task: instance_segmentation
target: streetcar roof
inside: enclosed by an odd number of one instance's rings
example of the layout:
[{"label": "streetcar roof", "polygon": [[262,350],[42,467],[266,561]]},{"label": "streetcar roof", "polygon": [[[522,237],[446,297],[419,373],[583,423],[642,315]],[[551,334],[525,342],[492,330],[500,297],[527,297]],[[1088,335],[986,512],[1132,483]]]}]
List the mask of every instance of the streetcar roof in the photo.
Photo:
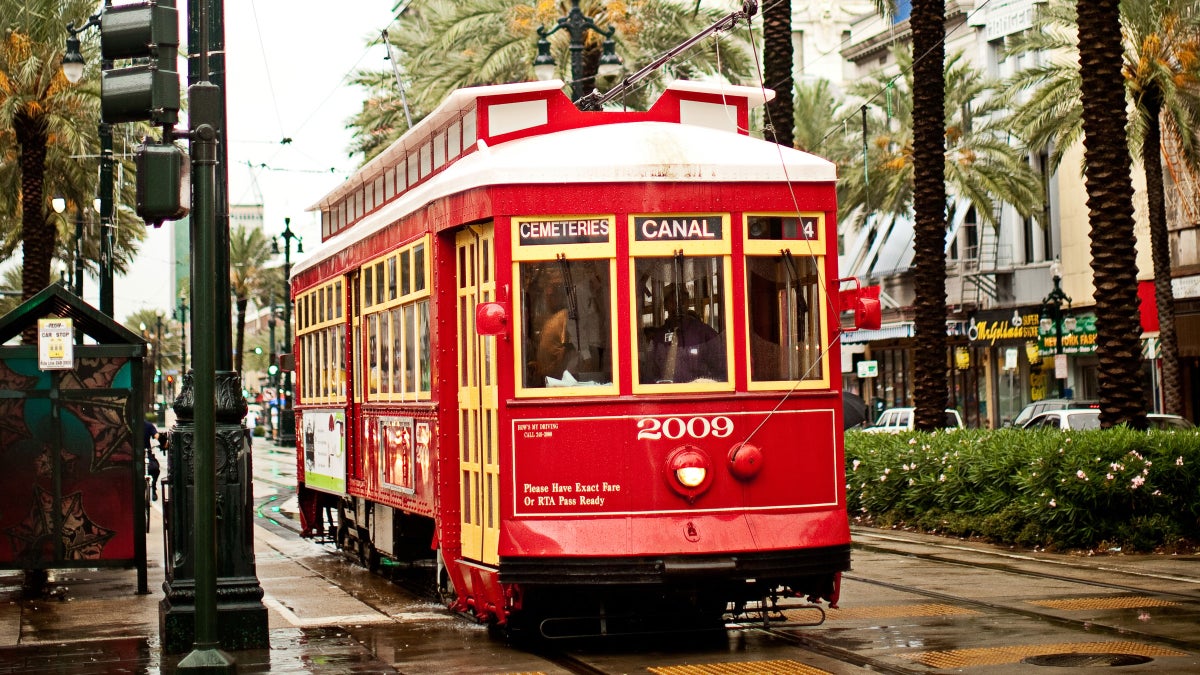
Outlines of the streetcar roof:
[{"label": "streetcar roof", "polygon": [[[355,221],[353,225],[328,238],[313,254],[292,268],[296,274],[320,262],[328,254],[364,239],[398,221],[432,201],[480,187],[528,184],[663,182],[739,182],[778,183],[835,182],[836,166],[823,158],[739,133],[675,121],[651,121],[637,115],[623,117],[631,121],[576,127],[520,137],[490,145],[482,138],[475,145],[475,150],[462,156],[426,181],[419,183]],[[428,131],[420,133],[427,122],[436,127],[446,121],[429,121],[433,114],[312,208],[317,209],[346,192],[346,185],[355,188],[362,184],[358,177],[378,171],[390,161],[384,156],[399,152],[394,149],[413,133],[428,139]],[[743,104],[760,104],[765,98],[758,89],[689,82],[672,85],[674,91],[708,94],[721,90],[725,96],[739,95]],[[539,92],[559,88],[554,82],[471,88],[492,91],[507,87],[506,93]],[[458,90],[440,108],[460,114],[479,95],[478,91],[468,100],[459,100],[468,90]]]}]

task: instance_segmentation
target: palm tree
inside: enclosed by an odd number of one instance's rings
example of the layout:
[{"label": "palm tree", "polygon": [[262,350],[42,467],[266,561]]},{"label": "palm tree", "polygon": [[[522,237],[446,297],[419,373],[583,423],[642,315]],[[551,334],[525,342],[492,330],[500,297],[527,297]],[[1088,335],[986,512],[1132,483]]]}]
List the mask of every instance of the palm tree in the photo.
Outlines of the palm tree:
[{"label": "palm tree", "polygon": [[[97,184],[94,158],[98,153],[99,88],[98,65],[93,65],[83,83],[73,87],[61,74],[67,22],[82,23],[96,6],[94,0],[0,0],[0,16],[6,17],[0,27],[5,31],[0,49],[0,257],[12,257],[21,246],[24,268],[22,295],[27,298],[49,284],[53,259],[74,260],[74,241],[57,236],[59,228],[66,228],[72,235],[75,213],[90,211]],[[126,204],[134,203],[135,181],[129,180],[118,185],[113,271],[125,273],[145,236],[145,227]],[[99,257],[99,235],[84,238],[83,255],[85,268],[93,270]],[[59,218],[49,207],[51,197],[62,196],[67,200],[67,211]],[[138,129],[128,126],[126,134],[117,134],[117,156],[124,154],[119,143],[130,144]],[[123,161],[126,176],[134,175],[132,162]],[[94,43],[85,42],[85,51],[95,51]],[[88,64],[99,64],[97,54],[92,54]]]},{"label": "palm tree", "polygon": [[243,366],[246,314],[250,298],[261,297],[264,288],[270,283],[278,281],[278,275],[269,273],[268,268],[272,255],[271,241],[260,228],[249,228],[242,224],[234,224],[230,234],[230,288],[234,298],[236,312],[234,370],[241,373]]},{"label": "palm tree", "polygon": [[789,147],[794,145],[793,75],[794,59],[792,36],[792,16],[790,0],[773,0],[763,5],[764,87],[777,93],[775,98],[766,104],[767,123],[764,127],[764,139]]},{"label": "palm tree", "polygon": [[68,154],[82,154],[84,149],[82,129],[95,127],[94,98],[71,86],[61,71],[61,59],[65,46],[65,26],[68,21],[82,21],[95,6],[91,0],[3,0],[0,4],[0,15],[7,18],[0,55],[0,133],[13,135],[17,147],[21,181],[20,200],[24,271],[21,294],[28,299],[49,284],[51,260],[54,254],[56,231],[48,222],[48,202],[44,193],[44,178],[49,145],[57,145]]},{"label": "palm tree", "polygon": [[[415,124],[455,90],[462,87],[532,80],[537,27],[553,25],[568,10],[565,2],[543,0],[533,3],[510,0],[431,0],[403,14],[388,35],[405,81],[407,101]],[[648,0],[635,4],[583,0],[580,9],[600,26],[616,26],[616,40],[627,71],[634,71],[726,14],[722,10],[693,8],[671,0]],[[620,102],[631,109],[644,109],[670,80],[720,73],[734,82],[745,81],[753,69],[749,53],[738,33],[722,35],[722,40],[701,43],[645,80]],[[360,71],[353,82],[369,91],[361,112],[348,122],[354,133],[352,152],[362,152],[367,160],[408,130],[391,67],[375,71]],[[596,77],[600,43],[594,33],[589,33],[582,81]],[[566,36],[560,32],[551,37],[554,56],[561,69],[570,69]],[[617,83],[615,78],[599,83],[603,89]]]},{"label": "palm tree", "polygon": [[911,21],[913,62],[913,91],[914,259],[914,335],[921,348],[914,350],[914,378],[915,428],[930,431],[942,427],[948,391],[945,315],[946,301],[945,237],[946,219],[944,96],[943,65],[945,58],[945,0],[912,0]]},{"label": "palm tree", "polygon": [[[1179,414],[1184,404],[1175,327],[1160,137],[1164,131],[1177,139],[1183,162],[1200,167],[1200,148],[1196,146],[1195,130],[1200,127],[1200,71],[1195,56],[1200,50],[1200,15],[1194,3],[1177,0],[1151,0],[1120,5],[1124,33],[1124,76],[1126,89],[1134,104],[1129,138],[1131,155],[1139,156],[1146,173],[1151,247],[1159,320],[1165,410]],[[1063,54],[1068,58],[1052,60],[1014,75],[1012,91],[1032,90],[1031,96],[1014,117],[1014,127],[1034,150],[1050,150],[1051,169],[1057,169],[1064,151],[1083,136],[1079,104],[1081,79],[1077,61],[1068,57],[1078,54],[1074,29],[1076,18],[1074,3],[1053,2],[1040,12],[1036,29],[1025,33],[1011,48],[1020,52],[1040,51]]]},{"label": "palm tree", "polygon": [[1126,143],[1125,90],[1122,77],[1122,43],[1118,0],[1077,0],[1085,174],[1091,234],[1091,250],[1097,312],[1097,346],[1101,426],[1108,428],[1123,423],[1140,429],[1146,426],[1142,397],[1140,335],[1136,288],[1136,261],[1130,161]]},{"label": "palm tree", "polygon": [[[998,84],[970,65],[961,53],[952,54],[944,63],[945,101],[944,134],[947,146],[943,156],[945,181],[953,194],[968,201],[984,222],[994,225],[999,203],[1010,204],[1025,217],[1040,209],[1042,199],[1039,176],[1028,164],[1024,151],[1010,142],[1006,123],[1008,112]],[[876,105],[868,108],[869,129],[876,130],[868,142],[868,172],[862,170],[862,149],[843,141],[840,145],[827,140],[819,151],[828,152],[839,164],[839,222],[856,220],[861,227],[873,216],[877,226],[885,226],[893,219],[911,215],[914,196],[912,56],[906,49],[896,48],[893,55],[902,77],[893,78],[880,71],[853,84],[848,93],[861,100],[869,100],[880,92],[889,91],[886,110]],[[944,235],[940,258],[944,260]]]}]

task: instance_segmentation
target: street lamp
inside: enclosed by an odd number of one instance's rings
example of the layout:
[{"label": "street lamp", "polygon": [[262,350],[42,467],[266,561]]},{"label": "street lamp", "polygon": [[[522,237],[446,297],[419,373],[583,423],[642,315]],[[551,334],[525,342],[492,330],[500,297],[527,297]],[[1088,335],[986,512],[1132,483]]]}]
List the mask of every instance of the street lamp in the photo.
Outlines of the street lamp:
[{"label": "street lamp", "polygon": [[556,26],[547,31],[543,26],[538,28],[537,33],[539,37],[537,44],[538,53],[534,62],[535,75],[542,81],[553,79],[556,63],[550,53],[550,45],[548,37],[561,29],[566,29],[570,37],[569,45],[571,57],[571,100],[576,103],[594,88],[594,76],[584,77],[583,56],[586,35],[588,31],[596,32],[604,37],[597,75],[604,76],[614,75],[620,71],[622,62],[615,52],[615,42],[613,38],[616,31],[614,25],[604,29],[595,24],[593,18],[584,16],[579,6],[579,0],[572,0],[570,9],[567,16],[558,18]]},{"label": "street lamp", "polygon": [[[100,242],[101,246],[99,265],[99,303],[101,313],[111,317],[114,311],[113,304],[113,193],[114,189],[113,172],[112,126],[102,120],[98,124],[98,136],[100,144],[100,154],[98,194],[101,231]],[[74,85],[82,79],[86,62],[82,55],[78,35],[89,28],[100,26],[101,14],[93,14],[78,30],[71,21],[66,27],[68,33],[67,48],[62,60],[63,75]],[[111,68],[112,64],[110,60],[102,60],[101,66],[102,70]],[[111,3],[106,0],[106,7]]]},{"label": "street lamp", "polygon": [[1063,331],[1072,332],[1076,325],[1075,317],[1068,315],[1064,316],[1063,306],[1064,301],[1069,312],[1072,300],[1061,290],[1061,276],[1056,262],[1052,269],[1053,288],[1043,301],[1039,323],[1040,332],[1044,335],[1053,332],[1055,337],[1055,375],[1058,382],[1058,394],[1060,398],[1066,398],[1066,377],[1067,373],[1066,356],[1063,350]]},{"label": "street lamp", "polygon": [[[292,238],[297,240],[297,253],[303,253],[302,238],[290,230],[290,218],[285,218],[285,230],[279,235],[284,241],[283,251],[284,257],[284,345],[290,355],[292,351],[291,323],[292,305],[290,290],[290,256]],[[295,436],[295,419],[293,415],[292,371],[294,364],[294,357],[290,366],[283,368],[283,385],[280,392],[284,399],[283,409],[280,416],[280,427],[279,442],[283,445],[294,445],[296,441]],[[280,252],[278,238],[272,238],[272,250],[276,255]]]},{"label": "street lamp", "polygon": [[181,340],[180,344],[181,350],[181,361],[180,376],[187,374],[187,316],[188,306],[185,299],[181,298],[178,306],[176,315],[181,327]]},{"label": "street lamp", "polygon": [[157,413],[158,423],[160,427],[165,427],[166,421],[165,415],[166,407],[166,397],[165,380],[162,370],[162,361],[161,357],[163,334],[163,316],[156,313],[156,340],[155,357],[156,389],[156,401],[161,401],[157,407]]}]

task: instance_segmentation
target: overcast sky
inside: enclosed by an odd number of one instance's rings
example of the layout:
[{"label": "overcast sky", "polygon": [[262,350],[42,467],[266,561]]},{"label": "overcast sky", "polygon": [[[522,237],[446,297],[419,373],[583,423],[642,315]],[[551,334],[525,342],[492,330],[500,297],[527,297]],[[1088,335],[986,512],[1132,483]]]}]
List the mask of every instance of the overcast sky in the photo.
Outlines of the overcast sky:
[{"label": "overcast sky", "polygon": [[[359,161],[346,155],[351,137],[345,123],[360,107],[364,92],[347,84],[355,69],[386,67],[383,48],[367,49],[366,42],[388,26],[396,0],[225,0],[229,150],[229,198],[231,204],[264,204],[264,231],[270,236],[282,231],[285,217],[291,217],[293,230],[305,238],[305,251],[314,250],[319,240],[319,220],[305,210],[346,177]],[[114,309],[118,321],[141,308],[169,311],[178,302],[170,283],[170,224],[151,231],[130,275],[115,280]],[[95,282],[89,278],[84,297],[89,303],[98,304]],[[177,0],[182,19],[187,2]]]}]

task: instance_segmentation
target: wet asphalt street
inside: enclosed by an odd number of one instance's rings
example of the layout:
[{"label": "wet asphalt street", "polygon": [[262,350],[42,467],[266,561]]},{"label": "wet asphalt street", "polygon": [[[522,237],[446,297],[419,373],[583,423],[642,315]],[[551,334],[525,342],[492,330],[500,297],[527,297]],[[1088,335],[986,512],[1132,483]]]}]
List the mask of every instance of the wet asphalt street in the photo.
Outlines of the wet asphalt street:
[{"label": "wet asphalt street", "polygon": [[[1080,557],[1010,550],[911,533],[856,529],[853,569],[844,579],[840,608],[821,611],[792,604],[766,623],[748,616],[723,631],[516,645],[463,617],[453,615],[427,595],[398,567],[374,574],[347,561],[327,542],[302,539],[297,535],[294,451],[257,440],[255,450],[256,566],[269,616],[270,650],[233,652],[239,673],[650,673],[672,675],[811,673],[1078,673],[1102,666],[1126,673],[1200,673],[1200,556],[1119,555]],[[148,539],[151,595],[137,596],[133,569],[71,570],[53,573],[45,596],[21,598],[19,572],[0,572],[0,673],[172,673],[182,655],[162,655],[158,635],[158,610],[163,575],[161,520],[156,502]]]},{"label": "wet asphalt street", "polygon": [[[1119,556],[1081,557],[1017,551],[935,537],[863,528],[855,532],[854,570],[845,577],[839,610],[828,610],[820,626],[787,625],[819,622],[820,611],[794,607],[766,626],[751,620],[716,634],[663,635],[514,647],[463,617],[450,616],[440,605],[343,561],[328,544],[299,542],[314,552],[303,556],[304,564],[388,618],[383,621],[340,624],[378,659],[401,672],[522,673],[669,673],[678,675],[738,673],[963,672],[971,673],[1076,672],[1100,666],[1117,667],[1120,672],[1200,673],[1200,556]],[[267,446],[256,454],[256,477],[262,516],[276,520],[268,526],[286,540],[293,510],[293,455]]]}]

